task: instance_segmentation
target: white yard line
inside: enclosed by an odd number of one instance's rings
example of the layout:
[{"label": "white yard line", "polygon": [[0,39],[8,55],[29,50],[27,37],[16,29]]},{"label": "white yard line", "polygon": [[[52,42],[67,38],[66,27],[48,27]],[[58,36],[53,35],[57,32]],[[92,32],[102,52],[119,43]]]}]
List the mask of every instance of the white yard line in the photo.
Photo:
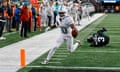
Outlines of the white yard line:
[{"label": "white yard line", "polygon": [[67,55],[71,53],[56,53],[54,54],[61,55]]},{"label": "white yard line", "polygon": [[63,60],[65,59],[59,58],[52,58],[52,60]]},{"label": "white yard line", "polygon": [[120,70],[120,67],[84,67],[74,66],[76,67],[72,66],[25,66],[28,68],[50,68],[63,69],[85,69],[98,70]]},{"label": "white yard line", "polygon": [[53,61],[55,62],[50,61],[49,64],[60,64],[62,62]]},{"label": "white yard line", "polygon": [[56,57],[63,58],[67,57],[67,55],[56,55],[56,54],[52,57]]},{"label": "white yard line", "polygon": [[111,45],[111,43],[114,44],[118,44],[119,43],[120,45],[120,42],[110,42]]},{"label": "white yard line", "polygon": [[93,50],[87,51],[82,51],[79,50],[75,52],[87,53],[120,53],[120,51],[93,51],[95,50],[91,51]]},{"label": "white yard line", "polygon": [[116,35],[117,36],[113,35],[114,36],[110,35],[110,37],[118,37],[116,38],[120,37],[120,36]]}]

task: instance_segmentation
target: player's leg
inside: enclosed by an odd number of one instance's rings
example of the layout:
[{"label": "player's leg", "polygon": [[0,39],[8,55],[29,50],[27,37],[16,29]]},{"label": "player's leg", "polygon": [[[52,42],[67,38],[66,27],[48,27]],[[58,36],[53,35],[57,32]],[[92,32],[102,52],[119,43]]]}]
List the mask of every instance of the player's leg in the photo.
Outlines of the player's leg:
[{"label": "player's leg", "polygon": [[56,45],[55,43],[56,46],[50,50],[47,57],[41,64],[47,64],[54,54],[57,49],[58,47],[59,49],[59,47],[63,42],[64,40],[62,36],[60,36],[59,39],[58,38]]},{"label": "player's leg", "polygon": [[73,43],[73,39],[74,40],[72,36],[71,36],[67,38],[67,47],[68,51],[73,52],[74,52],[80,43],[80,41],[78,39],[77,41],[74,45]]},{"label": "player's leg", "polygon": [[70,52],[72,52],[73,40],[73,39],[70,35],[69,38],[68,36],[66,40],[67,46],[67,50]]}]

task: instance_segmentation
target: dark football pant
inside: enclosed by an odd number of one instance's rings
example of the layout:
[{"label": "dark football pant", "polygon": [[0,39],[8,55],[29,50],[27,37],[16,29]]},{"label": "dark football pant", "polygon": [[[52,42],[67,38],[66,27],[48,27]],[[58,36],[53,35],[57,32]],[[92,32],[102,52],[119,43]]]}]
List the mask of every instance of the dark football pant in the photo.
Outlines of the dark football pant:
[{"label": "dark football pant", "polygon": [[28,28],[27,30],[28,26],[27,27],[28,23],[26,20],[26,22],[22,22],[22,27],[21,25],[22,28],[21,29],[20,36],[23,37],[27,37],[27,32]]},{"label": "dark football pant", "polygon": [[1,38],[3,33],[4,27],[4,23],[0,22],[0,36]]}]

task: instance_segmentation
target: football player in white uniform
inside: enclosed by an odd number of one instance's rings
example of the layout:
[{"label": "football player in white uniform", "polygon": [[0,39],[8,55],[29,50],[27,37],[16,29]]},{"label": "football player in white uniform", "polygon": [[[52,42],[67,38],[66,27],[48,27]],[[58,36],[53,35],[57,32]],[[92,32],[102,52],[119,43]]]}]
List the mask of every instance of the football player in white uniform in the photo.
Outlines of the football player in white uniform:
[{"label": "football player in white uniform", "polygon": [[67,49],[70,53],[71,52],[75,51],[78,46],[80,43],[79,39],[78,41],[77,39],[75,44],[73,44],[73,36],[71,32],[72,31],[74,30],[77,34],[78,32],[78,30],[76,28],[72,17],[65,14],[66,13],[66,9],[62,8],[59,12],[60,21],[58,22],[60,23],[61,35],[57,41],[55,45],[57,45],[55,47],[50,50],[47,57],[41,64],[47,64],[55,52],[58,47],[59,49],[60,44],[61,45],[65,40],[67,44]]}]

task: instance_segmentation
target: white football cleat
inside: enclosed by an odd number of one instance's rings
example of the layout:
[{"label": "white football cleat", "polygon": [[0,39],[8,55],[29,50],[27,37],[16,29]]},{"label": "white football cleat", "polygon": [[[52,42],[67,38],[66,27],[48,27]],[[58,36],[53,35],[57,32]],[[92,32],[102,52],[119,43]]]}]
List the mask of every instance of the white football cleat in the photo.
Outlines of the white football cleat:
[{"label": "white football cleat", "polygon": [[41,62],[41,64],[48,64],[48,60],[43,60],[45,61]]},{"label": "white football cleat", "polygon": [[45,30],[45,32],[49,31],[50,29],[50,27],[47,27]]},{"label": "white football cleat", "polygon": [[6,38],[4,37],[0,37],[0,40],[6,40]]},{"label": "white football cleat", "polygon": [[80,40],[75,40],[80,46],[81,44]]}]

